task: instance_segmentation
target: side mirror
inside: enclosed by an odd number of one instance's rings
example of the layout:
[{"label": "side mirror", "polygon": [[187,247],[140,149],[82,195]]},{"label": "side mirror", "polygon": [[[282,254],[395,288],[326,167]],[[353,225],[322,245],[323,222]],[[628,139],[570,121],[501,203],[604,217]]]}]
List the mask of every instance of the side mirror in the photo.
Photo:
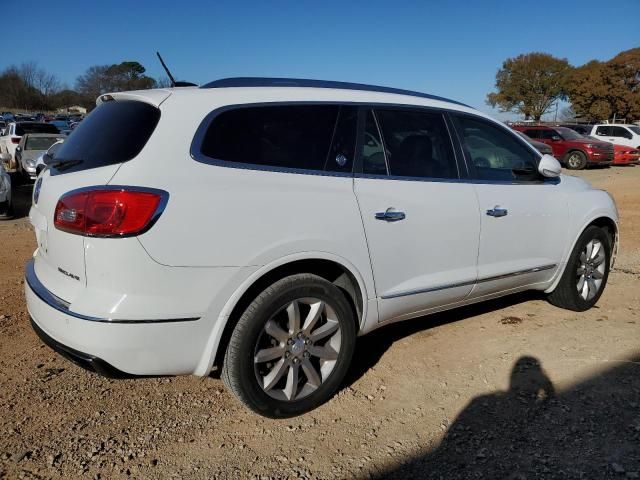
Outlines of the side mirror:
[{"label": "side mirror", "polygon": [[17,152],[21,151],[23,149],[19,146],[17,146],[16,149]]},{"label": "side mirror", "polygon": [[49,153],[45,153],[43,156],[43,161],[45,165],[50,165],[48,164],[52,163],[53,157]]},{"label": "side mirror", "polygon": [[551,155],[547,154],[542,156],[538,165],[538,172],[543,176],[547,178],[557,178],[561,173],[561,166],[557,159]]}]

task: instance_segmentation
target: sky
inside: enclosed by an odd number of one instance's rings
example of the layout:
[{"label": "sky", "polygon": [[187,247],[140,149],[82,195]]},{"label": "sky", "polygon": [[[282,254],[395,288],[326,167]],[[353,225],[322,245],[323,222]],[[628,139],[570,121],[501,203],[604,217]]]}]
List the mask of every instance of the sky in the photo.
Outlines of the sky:
[{"label": "sky", "polygon": [[220,78],[236,76],[276,76],[356,82],[410,89],[455,99],[503,119],[517,118],[508,114],[499,114],[485,103],[486,96],[494,87],[496,72],[506,58],[539,50],[566,59],[575,67],[593,59],[606,60],[625,50],[640,46],[640,0],[618,0],[612,3],[588,0],[524,1],[516,0],[392,1],[265,1],[257,2],[182,0],[81,1],[67,0],[60,2],[21,0],[20,10],[27,13],[28,24],[15,23],[13,28],[26,30],[17,35],[13,48],[4,48],[0,61],[0,70],[12,64],[34,61],[72,88],[76,78],[92,65],[139,61],[147,68],[147,74],[157,78],[165,75],[154,53],[159,50],[176,78],[200,84]]}]

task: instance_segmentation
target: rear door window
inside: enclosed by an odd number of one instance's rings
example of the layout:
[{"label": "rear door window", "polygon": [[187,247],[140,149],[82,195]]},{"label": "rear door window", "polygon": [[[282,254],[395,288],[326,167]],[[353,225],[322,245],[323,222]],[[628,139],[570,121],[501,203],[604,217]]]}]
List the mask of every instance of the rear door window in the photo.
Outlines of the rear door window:
[{"label": "rear door window", "polygon": [[539,135],[538,139],[549,140],[558,139],[560,136],[555,130],[549,129],[539,129],[538,131]]},{"label": "rear door window", "polygon": [[380,128],[389,176],[430,178],[439,179],[459,179],[456,161],[450,136],[442,113],[436,112],[415,110],[387,109],[376,109],[375,114]]},{"label": "rear door window", "polygon": [[619,127],[616,126],[612,127],[613,132],[611,136],[624,138],[628,139],[631,139],[632,137],[631,133],[625,128],[623,127]]},{"label": "rear door window", "polygon": [[[102,103],[94,109],[66,140],[57,152],[52,174],[65,173],[112,165],[129,161],[138,155],[151,136],[160,118],[160,110],[153,106],[143,102],[126,100],[128,101],[110,101]],[[54,166],[60,162],[65,162],[58,167]]]},{"label": "rear door window", "polygon": [[319,171],[352,172],[357,124],[357,108],[352,106],[328,105],[272,105],[274,106],[242,107],[222,112],[215,116],[205,132],[200,149],[201,154],[210,159],[234,164],[276,168],[298,169]]}]

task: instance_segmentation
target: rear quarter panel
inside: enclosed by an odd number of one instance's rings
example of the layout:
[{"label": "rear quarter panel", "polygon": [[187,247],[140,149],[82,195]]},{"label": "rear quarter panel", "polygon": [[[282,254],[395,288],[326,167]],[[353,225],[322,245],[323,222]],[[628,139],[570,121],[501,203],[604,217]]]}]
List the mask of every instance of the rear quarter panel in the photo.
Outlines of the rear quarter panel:
[{"label": "rear quarter panel", "polygon": [[198,126],[208,113],[222,105],[268,101],[265,97],[222,97],[219,92],[199,90],[192,95],[186,93],[169,97],[161,106],[162,116],[156,130],[139,157],[122,165],[110,183],[125,185],[138,185],[168,190],[170,197],[166,209],[154,227],[139,239],[152,258],[163,265],[187,267],[264,266],[288,255],[323,252],[347,259],[364,279],[367,295],[374,295],[373,281],[365,237],[351,177],[276,172],[214,166],[193,160],[190,153],[191,144]]}]

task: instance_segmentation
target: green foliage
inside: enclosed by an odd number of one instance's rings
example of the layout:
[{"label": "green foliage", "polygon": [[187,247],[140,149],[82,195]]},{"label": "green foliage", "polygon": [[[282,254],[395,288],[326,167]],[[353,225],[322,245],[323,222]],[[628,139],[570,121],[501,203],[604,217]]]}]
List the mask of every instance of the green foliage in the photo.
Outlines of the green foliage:
[{"label": "green foliage", "polygon": [[523,114],[526,119],[532,118],[538,122],[542,115],[548,111],[556,101],[566,97],[566,85],[571,68],[567,60],[554,57],[550,54],[534,52],[505,60],[501,68],[496,75],[496,92],[488,94],[487,103],[493,107],[497,107],[504,112],[515,112]]},{"label": "green foliage", "polygon": [[88,69],[84,75],[79,76],[76,82],[76,90],[87,99],[91,99],[92,103],[100,95],[104,93],[155,88],[156,82],[154,79],[145,75],[146,69],[138,62],[126,61],[119,64],[106,65],[100,66],[93,66]]}]

